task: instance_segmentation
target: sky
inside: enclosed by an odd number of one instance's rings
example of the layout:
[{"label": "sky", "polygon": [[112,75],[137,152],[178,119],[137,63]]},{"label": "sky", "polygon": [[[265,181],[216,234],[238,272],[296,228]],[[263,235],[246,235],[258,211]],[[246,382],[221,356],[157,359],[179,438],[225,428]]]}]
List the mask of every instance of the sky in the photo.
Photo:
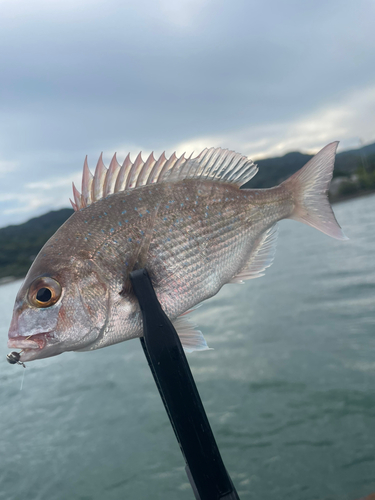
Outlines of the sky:
[{"label": "sky", "polygon": [[133,160],[139,152],[161,154],[200,152],[204,147],[219,146],[235,150],[254,159],[282,155],[291,151],[316,152],[329,142],[340,140],[340,151],[375,141],[375,4],[373,0],[312,0],[137,0],[0,0],[0,227],[22,222],[53,209],[69,206],[72,180],[79,187],[85,154],[93,171],[101,151],[107,165],[115,151],[121,163],[129,151]]}]

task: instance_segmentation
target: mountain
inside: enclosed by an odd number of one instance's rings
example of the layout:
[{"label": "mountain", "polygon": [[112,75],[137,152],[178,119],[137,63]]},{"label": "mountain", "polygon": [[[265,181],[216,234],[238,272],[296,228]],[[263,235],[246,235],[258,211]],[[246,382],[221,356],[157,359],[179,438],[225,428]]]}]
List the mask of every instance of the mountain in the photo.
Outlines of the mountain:
[{"label": "mountain", "polygon": [[6,277],[23,277],[27,272],[32,262],[44,244],[67,219],[73,213],[73,209],[63,209],[56,211],[52,211],[42,216],[31,219],[25,223],[18,225],[13,225],[0,229],[0,279]]},{"label": "mountain", "polygon": [[[50,212],[42,216],[34,218],[23,224],[10,226],[0,229],[0,279],[8,277],[24,277],[35,257],[44,244],[52,235],[73,213],[73,209],[63,209]],[[249,182],[244,186],[250,188],[263,188],[277,185],[302,167],[313,156],[296,152],[292,152],[281,157],[258,160],[259,173]],[[367,159],[371,160],[375,169],[375,143],[355,150],[347,151],[337,154],[336,158],[334,176],[339,177],[349,177],[358,171],[359,166],[366,169]],[[348,194],[353,193],[353,185],[349,188]],[[364,183],[363,189],[372,185]],[[375,175],[370,172],[374,169],[371,166],[369,175]],[[373,178],[371,183],[375,182]]]}]

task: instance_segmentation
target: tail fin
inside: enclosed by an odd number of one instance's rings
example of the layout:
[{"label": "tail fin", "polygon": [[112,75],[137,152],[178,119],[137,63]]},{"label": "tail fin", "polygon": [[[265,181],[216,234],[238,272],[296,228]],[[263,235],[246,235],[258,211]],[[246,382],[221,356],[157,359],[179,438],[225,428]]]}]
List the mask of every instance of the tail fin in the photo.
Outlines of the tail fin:
[{"label": "tail fin", "polygon": [[334,238],[341,240],[346,240],[348,239],[343,232],[335,217],[328,199],[328,191],[333,172],[335,156],[338,142],[333,142],[326,146],[319,152],[301,169],[281,184],[292,193],[295,206],[291,216],[289,218],[302,222],[313,227]]}]

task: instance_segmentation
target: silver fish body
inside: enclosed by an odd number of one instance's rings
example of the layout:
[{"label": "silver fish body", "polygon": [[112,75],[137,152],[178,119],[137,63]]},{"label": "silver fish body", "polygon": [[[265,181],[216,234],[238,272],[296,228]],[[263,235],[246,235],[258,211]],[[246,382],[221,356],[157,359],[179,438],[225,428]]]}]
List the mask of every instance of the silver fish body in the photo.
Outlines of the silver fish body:
[{"label": "silver fish body", "polygon": [[[174,320],[199,303],[217,293],[224,284],[260,276],[272,261],[276,238],[275,224],[283,218],[294,218],[310,224],[339,239],[345,239],[326,200],[326,192],[332,173],[335,145],[329,145],[330,175],[318,184],[316,172],[312,174],[313,166],[303,169],[287,181],[274,188],[262,190],[239,189],[238,183],[228,182],[224,179],[199,176],[146,184],[108,195],[77,211],[55,234],[45,245],[33,264],[17,297],[9,338],[9,347],[22,347],[21,362],[58,354],[65,351],[97,349],[142,335],[142,324],[139,306],[131,288],[129,274],[134,269],[144,267],[148,270],[159,300],[168,316]],[[311,204],[315,190],[326,211],[324,215],[315,216],[313,206],[305,207],[305,201]],[[196,344],[204,347],[201,337]]]}]

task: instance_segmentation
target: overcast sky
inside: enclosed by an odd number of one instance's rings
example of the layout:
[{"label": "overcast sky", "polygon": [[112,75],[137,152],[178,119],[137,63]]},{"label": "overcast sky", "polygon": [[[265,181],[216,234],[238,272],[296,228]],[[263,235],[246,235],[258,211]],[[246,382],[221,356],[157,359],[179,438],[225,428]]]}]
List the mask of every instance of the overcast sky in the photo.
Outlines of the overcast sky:
[{"label": "overcast sky", "polygon": [[86,153],[93,171],[101,150],[107,162],[116,150],[121,162],[129,150],[134,158],[139,151],[161,153],[201,151],[206,146],[223,146],[255,158],[280,155],[295,150],[314,152],[332,140],[341,140],[341,150],[375,141],[375,4],[373,0],[344,1],[340,0],[256,0],[137,0],[0,0],[0,226],[21,222],[54,208],[68,206],[72,179],[80,185],[80,174]]}]

